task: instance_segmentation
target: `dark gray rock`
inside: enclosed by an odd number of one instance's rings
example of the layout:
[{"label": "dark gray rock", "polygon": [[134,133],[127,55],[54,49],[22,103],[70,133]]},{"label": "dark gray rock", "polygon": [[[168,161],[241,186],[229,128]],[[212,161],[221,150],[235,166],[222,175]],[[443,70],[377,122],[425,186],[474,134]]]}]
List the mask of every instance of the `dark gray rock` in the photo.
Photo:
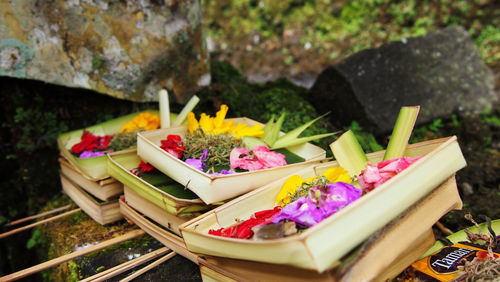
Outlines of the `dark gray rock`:
[{"label": "dark gray rock", "polygon": [[331,111],[331,121],[338,126],[347,126],[355,119],[366,129],[376,134],[386,134],[391,131],[401,106],[421,105],[418,123],[424,123],[440,117],[446,117],[455,111],[467,113],[478,112],[491,108],[491,104],[498,101],[498,94],[494,94],[494,75],[481,59],[467,32],[462,27],[453,27],[430,33],[425,36],[390,43],[375,49],[368,49],[355,54],[337,65],[330,66],[320,74],[309,93],[310,102],[321,112]]}]

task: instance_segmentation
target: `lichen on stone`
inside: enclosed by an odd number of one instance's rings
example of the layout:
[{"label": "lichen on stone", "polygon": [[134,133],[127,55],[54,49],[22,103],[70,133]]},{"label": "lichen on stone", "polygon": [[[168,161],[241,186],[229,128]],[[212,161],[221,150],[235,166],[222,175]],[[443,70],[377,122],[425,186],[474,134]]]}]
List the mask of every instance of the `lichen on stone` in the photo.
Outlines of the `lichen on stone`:
[{"label": "lichen on stone", "polygon": [[[0,38],[5,38],[0,45],[0,76],[8,76],[33,79],[71,87],[76,87],[89,89],[118,98],[144,102],[157,100],[157,95],[145,94],[145,88],[152,89],[168,88],[175,97],[177,102],[183,103],[199,88],[198,82],[208,71],[208,52],[202,45],[204,41],[201,31],[202,17],[200,0],[167,2],[157,1],[110,0],[50,1],[18,0],[0,4],[4,12],[0,14]],[[173,54],[165,64],[157,68],[157,58],[166,53]],[[173,84],[168,87],[165,83],[170,77]],[[156,72],[150,72],[152,63]]]},{"label": "lichen on stone", "polygon": [[20,41],[10,38],[0,40],[0,75],[11,76],[21,78],[26,78],[26,63],[33,59],[33,53],[31,49]]}]

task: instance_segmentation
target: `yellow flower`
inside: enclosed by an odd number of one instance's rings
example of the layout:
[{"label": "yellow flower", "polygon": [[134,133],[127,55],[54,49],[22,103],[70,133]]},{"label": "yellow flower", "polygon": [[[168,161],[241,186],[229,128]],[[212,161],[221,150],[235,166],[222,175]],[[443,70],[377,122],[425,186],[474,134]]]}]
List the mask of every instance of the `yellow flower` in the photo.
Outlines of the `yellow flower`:
[{"label": "yellow flower", "polygon": [[225,118],[228,111],[228,106],[223,104],[220,108],[215,117],[211,117],[204,113],[202,113],[198,123],[193,113],[188,114],[188,129],[191,134],[198,128],[202,128],[203,132],[211,135],[224,134],[229,133],[237,138],[241,138],[245,136],[262,137],[264,134],[264,132],[261,125],[255,125],[250,128],[247,124],[239,123],[236,125],[232,125],[234,124],[233,120],[225,121]]},{"label": "yellow flower", "polygon": [[281,189],[276,198],[276,204],[283,206],[284,206],[290,202],[290,195],[293,195],[297,189],[298,188],[306,181],[298,175],[293,175],[287,179],[284,183]]},{"label": "yellow flower", "polygon": [[199,124],[195,117],[194,113],[193,112],[189,112],[187,115],[188,123],[188,129],[191,134],[193,134],[194,131],[199,128]]},{"label": "yellow flower", "polygon": [[203,129],[205,133],[210,134],[213,128],[213,118],[212,118],[204,113],[202,113],[199,122],[199,126]]},{"label": "yellow flower", "polygon": [[247,136],[255,137],[259,138],[264,136],[264,132],[262,128],[262,126],[257,124],[251,127],[250,128],[247,124],[239,123],[235,126],[232,126],[230,130],[230,134],[231,134],[237,138],[241,138]]},{"label": "yellow flower", "polygon": [[230,130],[233,125],[234,121],[232,120],[228,121],[223,122],[221,126],[217,127],[216,126],[212,132],[212,135],[223,134],[229,133]]},{"label": "yellow flower", "polygon": [[331,183],[340,182],[351,183],[351,178],[348,173],[344,168],[340,167],[332,167],[325,171],[323,174]]},{"label": "yellow flower", "polygon": [[224,104],[223,103],[220,107],[220,109],[216,114],[216,116],[213,121],[214,128],[219,128],[223,126],[224,120],[228,110],[228,106]]},{"label": "yellow flower", "polygon": [[153,130],[159,128],[160,124],[160,118],[156,115],[154,115],[148,112],[144,113],[142,113],[133,118],[132,120],[127,123],[123,125],[120,131],[121,133],[125,133],[140,129],[149,130]]},{"label": "yellow flower", "polygon": [[307,181],[306,179],[305,183],[310,184],[318,180],[318,176],[313,176],[315,177],[311,177],[307,178]]}]

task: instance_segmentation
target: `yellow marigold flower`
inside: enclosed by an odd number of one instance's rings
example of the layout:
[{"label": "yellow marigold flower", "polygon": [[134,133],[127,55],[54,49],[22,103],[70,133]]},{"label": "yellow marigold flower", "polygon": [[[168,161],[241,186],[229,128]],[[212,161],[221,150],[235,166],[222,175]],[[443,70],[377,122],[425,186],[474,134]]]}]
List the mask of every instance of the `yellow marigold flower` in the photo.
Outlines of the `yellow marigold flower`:
[{"label": "yellow marigold flower", "polygon": [[198,122],[193,113],[188,113],[188,129],[191,134],[198,128],[202,128],[204,133],[213,135],[229,133],[237,138],[241,138],[245,136],[260,137],[264,136],[264,132],[261,125],[255,125],[250,128],[247,124],[239,123],[235,126],[233,120],[225,121],[225,118],[228,111],[228,106],[223,104],[220,108],[220,110],[216,113],[216,117],[211,117],[203,112]]},{"label": "yellow marigold flower", "polygon": [[187,115],[188,125],[188,129],[191,134],[193,134],[194,131],[199,128],[199,124],[196,118],[194,113],[193,112],[189,112]]},{"label": "yellow marigold flower", "polygon": [[281,189],[276,198],[276,204],[283,206],[284,206],[290,202],[290,195],[294,194],[298,187],[300,187],[305,180],[298,175],[293,175],[287,179],[284,183]]},{"label": "yellow marigold flower", "polygon": [[214,125],[214,128],[211,133],[214,135],[220,134],[224,134],[229,133],[230,130],[233,125],[234,120],[230,120],[222,123],[221,126],[215,127]]},{"label": "yellow marigold flower", "polygon": [[132,120],[127,123],[123,125],[120,131],[121,133],[125,133],[141,129],[141,128],[145,130],[153,130],[159,128],[160,124],[160,120],[159,117],[148,112],[144,113],[142,113],[133,118]]},{"label": "yellow marigold flower", "polygon": [[216,117],[214,118],[213,123],[214,128],[220,128],[223,126],[224,120],[228,110],[228,106],[224,104],[223,103],[220,107],[220,110],[216,113]]},{"label": "yellow marigold flower", "polygon": [[264,132],[261,125],[257,124],[251,127],[250,128],[247,124],[239,123],[235,126],[231,127],[230,131],[230,135],[231,134],[237,138],[241,138],[246,136],[257,137],[262,137],[264,136]]},{"label": "yellow marigold flower", "polygon": [[340,182],[351,183],[351,178],[348,173],[344,168],[340,167],[332,167],[325,171],[323,174],[330,182],[334,183],[336,182]]},{"label": "yellow marigold flower", "polygon": [[199,121],[199,126],[203,129],[205,133],[209,134],[212,132],[213,126],[213,122],[212,118],[204,113],[202,113],[200,118]]}]

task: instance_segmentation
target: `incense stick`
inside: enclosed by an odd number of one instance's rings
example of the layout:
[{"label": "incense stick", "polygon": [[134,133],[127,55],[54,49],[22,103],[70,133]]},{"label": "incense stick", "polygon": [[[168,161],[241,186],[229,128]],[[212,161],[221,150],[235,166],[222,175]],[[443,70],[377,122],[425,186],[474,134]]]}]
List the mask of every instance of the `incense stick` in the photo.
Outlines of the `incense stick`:
[{"label": "incense stick", "polygon": [[41,271],[52,267],[75,258],[110,246],[121,242],[126,241],[145,234],[144,230],[136,229],[125,234],[111,239],[81,250],[65,255],[59,257],[31,267],[16,272],[2,277],[0,277],[0,281],[12,281],[17,280]]},{"label": "incense stick", "polygon": [[53,210],[48,211],[37,214],[13,221],[4,225],[6,227],[14,226],[15,225],[34,219],[38,218],[65,210],[71,207],[72,205],[73,204],[68,204],[68,205],[53,209]]},{"label": "incense stick", "polygon": [[176,255],[176,253],[174,252],[172,252],[168,254],[159,259],[152,263],[128,276],[120,281],[121,282],[127,282],[132,280],[143,274],[148,271],[166,261]]},{"label": "incense stick", "polygon": [[143,264],[164,254],[170,250],[168,247],[163,247],[161,248],[149,253],[129,261],[123,263],[114,267],[96,274],[90,277],[84,279],[79,282],[93,281],[93,282],[106,280],[120,274],[137,266]]},{"label": "incense stick", "polygon": [[4,233],[0,234],[0,239],[1,239],[14,234],[31,228],[48,222],[58,219],[77,212],[81,211],[81,207],[73,210],[48,218],[44,220],[39,221],[32,224],[21,227]]}]

